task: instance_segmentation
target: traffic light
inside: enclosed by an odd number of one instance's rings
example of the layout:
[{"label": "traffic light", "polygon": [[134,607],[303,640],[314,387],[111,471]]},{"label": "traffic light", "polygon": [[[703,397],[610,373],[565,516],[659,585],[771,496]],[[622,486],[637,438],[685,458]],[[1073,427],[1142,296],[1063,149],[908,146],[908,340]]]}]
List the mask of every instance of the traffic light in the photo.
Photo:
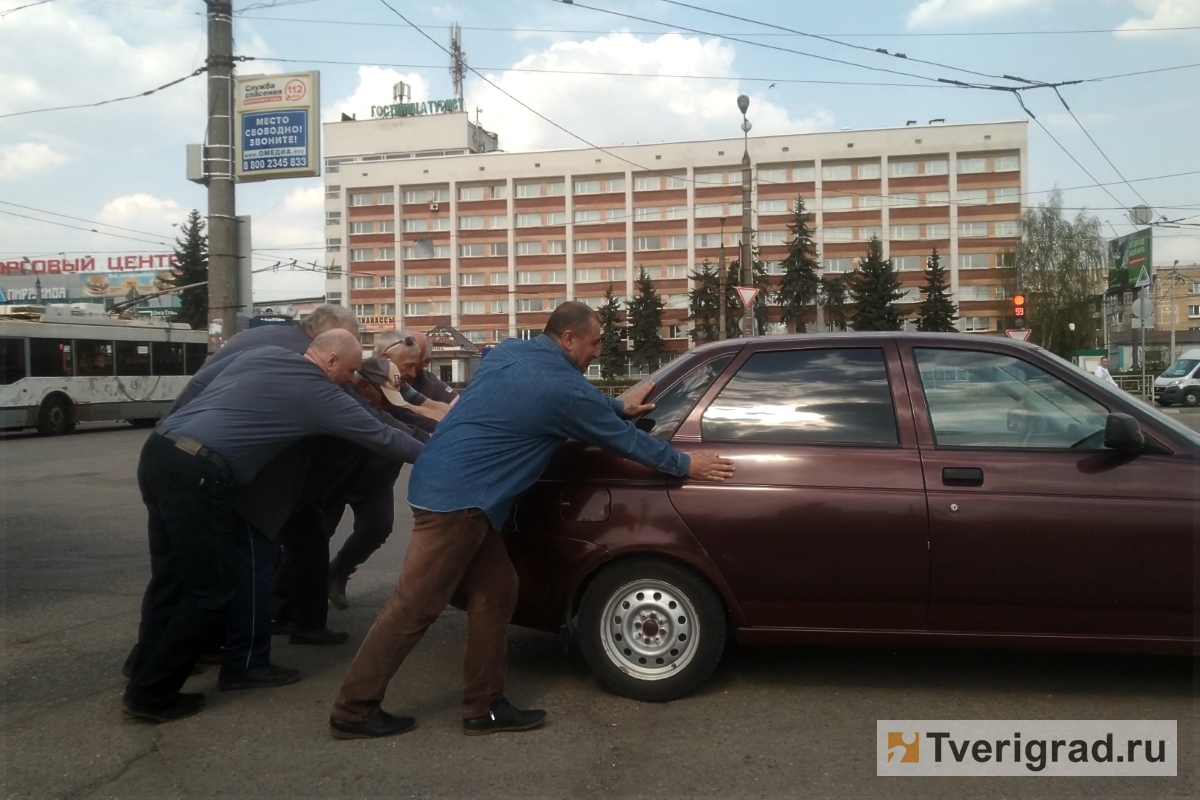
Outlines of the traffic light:
[{"label": "traffic light", "polygon": [[1017,328],[1025,328],[1025,323],[1026,299],[1023,293],[1015,293],[1012,299],[1013,307],[1013,312]]}]

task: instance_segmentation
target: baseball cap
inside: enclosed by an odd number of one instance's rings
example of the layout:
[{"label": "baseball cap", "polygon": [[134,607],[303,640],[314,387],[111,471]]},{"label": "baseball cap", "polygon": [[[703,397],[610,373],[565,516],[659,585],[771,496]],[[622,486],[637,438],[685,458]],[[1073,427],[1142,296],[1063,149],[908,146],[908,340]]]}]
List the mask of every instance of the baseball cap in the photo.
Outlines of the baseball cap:
[{"label": "baseball cap", "polygon": [[401,407],[408,405],[399,390],[401,376],[395,364],[385,357],[370,357],[364,358],[357,374],[360,379],[376,387],[392,405]]}]

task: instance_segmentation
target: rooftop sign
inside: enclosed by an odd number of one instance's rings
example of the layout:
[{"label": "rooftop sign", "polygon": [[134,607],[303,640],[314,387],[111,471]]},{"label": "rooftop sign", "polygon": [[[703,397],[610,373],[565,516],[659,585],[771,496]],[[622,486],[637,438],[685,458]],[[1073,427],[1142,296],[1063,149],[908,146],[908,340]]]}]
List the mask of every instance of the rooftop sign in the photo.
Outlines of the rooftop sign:
[{"label": "rooftop sign", "polygon": [[452,113],[463,111],[460,99],[454,99],[420,102],[398,103],[380,106],[371,106],[371,118],[389,118],[418,116],[432,114]]}]

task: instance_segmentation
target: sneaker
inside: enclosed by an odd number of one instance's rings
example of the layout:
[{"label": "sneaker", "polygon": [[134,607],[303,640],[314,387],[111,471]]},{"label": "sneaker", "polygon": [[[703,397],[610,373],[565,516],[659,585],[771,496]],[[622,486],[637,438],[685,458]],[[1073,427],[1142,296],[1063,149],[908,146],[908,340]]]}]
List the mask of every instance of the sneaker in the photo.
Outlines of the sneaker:
[{"label": "sneaker", "polygon": [[411,717],[397,717],[378,709],[374,714],[365,721],[361,722],[351,722],[337,719],[331,716],[329,720],[330,732],[334,739],[368,739],[379,738],[403,734],[415,728],[415,719]]},{"label": "sneaker", "polygon": [[288,642],[293,645],[314,645],[318,646],[343,644],[348,640],[349,636],[348,632],[338,632],[326,628],[305,630],[293,629]]},{"label": "sneaker", "polygon": [[148,722],[159,724],[173,721],[194,715],[204,708],[205,702],[204,695],[199,693],[180,693],[174,701],[164,706],[152,706],[136,702],[127,696],[122,698],[122,714],[127,719]]},{"label": "sneaker", "polygon": [[336,577],[330,577],[327,583],[327,595],[330,602],[337,610],[345,610],[349,607],[345,592],[346,581]]},{"label": "sneaker", "polygon": [[506,731],[522,731],[536,728],[544,722],[546,715],[545,710],[522,710],[515,708],[506,698],[501,697],[491,703],[488,715],[463,720],[463,730],[465,735],[484,735]]},{"label": "sneaker", "polygon": [[279,687],[300,681],[299,670],[269,664],[264,666],[247,669],[232,668],[227,665],[221,667],[217,686],[220,691]]}]

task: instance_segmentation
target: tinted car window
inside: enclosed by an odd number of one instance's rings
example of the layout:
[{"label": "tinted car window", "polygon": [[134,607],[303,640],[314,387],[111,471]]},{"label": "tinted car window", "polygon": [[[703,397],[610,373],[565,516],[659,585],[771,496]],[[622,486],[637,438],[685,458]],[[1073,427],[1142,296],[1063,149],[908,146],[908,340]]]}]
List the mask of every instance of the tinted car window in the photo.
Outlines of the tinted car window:
[{"label": "tinted car window", "polygon": [[898,444],[895,412],[882,349],[832,348],[757,353],[749,359],[708,407],[702,417],[702,435],[705,440],[846,444]]},{"label": "tinted car window", "polygon": [[732,355],[727,355],[708,362],[698,367],[678,381],[654,400],[656,407],[639,419],[653,420],[655,424],[650,432],[652,436],[668,441],[701,397],[732,359]]},{"label": "tinted car window", "polygon": [[1034,365],[1010,356],[976,351],[915,348],[915,354],[937,444],[943,446],[1006,448],[1072,448],[1101,449],[1108,410],[1097,401]]}]

